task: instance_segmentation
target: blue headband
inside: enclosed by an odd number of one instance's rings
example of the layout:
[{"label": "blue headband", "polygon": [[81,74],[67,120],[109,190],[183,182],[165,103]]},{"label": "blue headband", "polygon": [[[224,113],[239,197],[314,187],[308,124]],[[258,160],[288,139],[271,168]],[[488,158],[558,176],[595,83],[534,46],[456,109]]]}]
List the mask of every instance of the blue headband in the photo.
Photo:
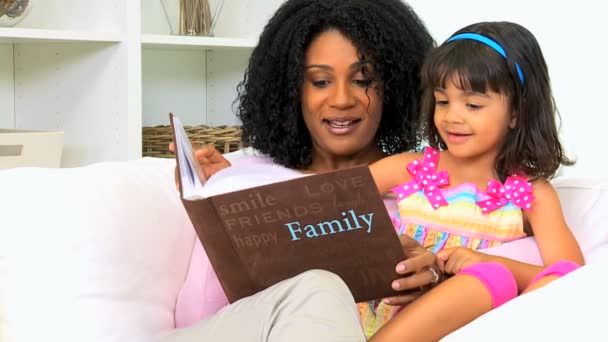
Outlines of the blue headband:
[{"label": "blue headband", "polygon": [[[501,55],[507,60],[507,55],[505,51],[502,46],[495,41],[485,36],[479,34],[473,33],[462,33],[453,36],[446,41],[448,43],[453,41],[466,39],[467,40],[472,40],[480,42],[490,47],[496,51]],[[515,63],[516,68],[519,78],[523,87],[524,84],[524,76],[522,71],[518,63]]]}]

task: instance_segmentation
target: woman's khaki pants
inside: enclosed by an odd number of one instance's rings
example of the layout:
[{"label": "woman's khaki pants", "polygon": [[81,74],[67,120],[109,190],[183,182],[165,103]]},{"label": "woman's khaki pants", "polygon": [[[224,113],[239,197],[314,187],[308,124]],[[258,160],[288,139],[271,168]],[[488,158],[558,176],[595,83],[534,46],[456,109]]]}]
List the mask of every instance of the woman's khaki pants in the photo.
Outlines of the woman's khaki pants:
[{"label": "woman's khaki pants", "polygon": [[281,282],[252,296],[240,300],[224,308],[214,315],[187,328],[175,330],[159,340],[163,342],[233,342],[301,342],[354,342],[365,341],[359,319],[358,311],[351,294],[341,278],[330,272],[318,270],[312,270]]}]

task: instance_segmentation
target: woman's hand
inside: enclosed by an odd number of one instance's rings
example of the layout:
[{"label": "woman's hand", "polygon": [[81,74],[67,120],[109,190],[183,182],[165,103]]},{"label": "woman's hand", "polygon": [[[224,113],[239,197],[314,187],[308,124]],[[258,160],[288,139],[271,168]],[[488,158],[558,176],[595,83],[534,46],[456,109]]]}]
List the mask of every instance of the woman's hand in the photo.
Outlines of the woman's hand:
[{"label": "woman's hand", "polygon": [[435,254],[427,250],[415,240],[405,234],[400,236],[401,244],[407,259],[399,263],[396,267],[396,272],[405,276],[392,282],[392,288],[399,291],[407,291],[402,295],[383,299],[385,303],[391,305],[405,305],[410,303],[428,290],[442,280],[443,276],[436,262],[436,258]]},{"label": "woman's hand", "polygon": [[491,256],[465,247],[452,247],[441,250],[437,254],[438,263],[442,271],[449,274],[457,274],[461,269],[477,263],[490,261]]},{"label": "woman's hand", "polygon": [[[212,145],[205,145],[195,150],[195,157],[197,160],[205,177],[208,178],[222,169],[226,168],[231,166],[230,162]],[[176,187],[180,188],[179,187],[177,169],[176,167],[175,172],[175,177]],[[169,143],[169,150],[173,153],[175,153],[175,147],[173,143]],[[196,148],[195,146],[192,147]]]},{"label": "woman's hand", "polygon": [[223,169],[231,166],[230,162],[212,145],[205,145],[195,151],[195,158],[197,159],[206,178],[210,177],[219,171]]}]

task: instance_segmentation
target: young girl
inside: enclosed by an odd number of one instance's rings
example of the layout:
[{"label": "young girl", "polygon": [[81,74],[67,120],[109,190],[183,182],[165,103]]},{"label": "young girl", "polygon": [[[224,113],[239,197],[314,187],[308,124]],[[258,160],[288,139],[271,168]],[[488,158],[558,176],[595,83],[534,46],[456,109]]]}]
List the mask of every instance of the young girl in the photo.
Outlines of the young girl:
[{"label": "young girl", "polygon": [[[477,23],[462,29],[429,54],[422,71],[424,130],[429,146],[423,154],[405,153],[391,156],[374,163],[370,167],[381,193],[395,192],[399,206],[400,233],[408,234],[436,253],[442,270],[453,276],[401,310],[374,335],[371,341],[428,341],[437,340],[521,293],[537,288],[576,268],[583,263],[583,256],[575,239],[566,224],[556,192],[548,181],[561,165],[572,165],[566,157],[558,138],[554,106],[547,67],[537,41],[528,30],[517,24],[505,22]],[[482,253],[475,250],[522,238],[529,234],[535,235],[545,266],[540,267]],[[387,310],[384,302],[378,307],[376,319],[387,317],[399,309]],[[392,287],[400,289],[397,281]]]}]

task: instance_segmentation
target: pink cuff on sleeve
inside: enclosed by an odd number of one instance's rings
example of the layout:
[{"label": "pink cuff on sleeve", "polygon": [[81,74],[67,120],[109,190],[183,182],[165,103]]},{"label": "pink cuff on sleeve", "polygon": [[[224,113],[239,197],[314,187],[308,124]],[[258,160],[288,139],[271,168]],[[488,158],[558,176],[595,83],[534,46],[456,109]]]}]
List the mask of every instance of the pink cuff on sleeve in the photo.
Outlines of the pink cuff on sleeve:
[{"label": "pink cuff on sleeve", "polygon": [[568,260],[561,260],[563,261],[558,261],[547,267],[542,271],[534,277],[534,278],[528,286],[530,286],[537,282],[540,279],[547,276],[557,276],[561,277],[579,268],[581,266],[576,263]]},{"label": "pink cuff on sleeve", "polygon": [[517,296],[518,292],[517,284],[513,275],[505,266],[499,263],[491,262],[479,263],[461,269],[457,274],[463,274],[470,275],[480,280],[486,287],[489,291],[492,299],[493,308],[496,308]]}]

